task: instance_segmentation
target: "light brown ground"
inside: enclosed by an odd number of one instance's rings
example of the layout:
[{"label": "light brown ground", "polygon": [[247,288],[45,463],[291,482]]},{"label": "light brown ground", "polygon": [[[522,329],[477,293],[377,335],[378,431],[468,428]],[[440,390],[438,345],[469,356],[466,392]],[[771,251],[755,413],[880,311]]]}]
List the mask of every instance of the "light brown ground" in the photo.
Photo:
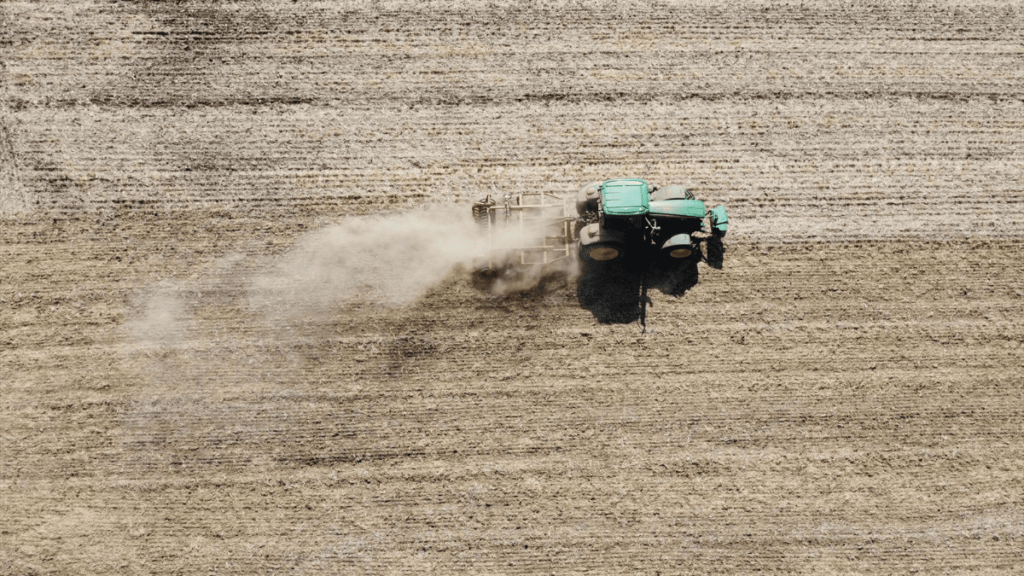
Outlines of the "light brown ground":
[{"label": "light brown ground", "polygon": [[[328,2],[198,3],[10,2],[0,4],[0,129],[0,431],[0,574],[443,573],[554,573],[1015,574],[1024,563],[1024,275],[1024,46],[1024,13],[1017,4],[851,7],[821,1],[790,5],[694,3],[622,8],[570,3],[547,9],[391,5],[387,11],[344,10]],[[576,303],[573,284],[554,280],[527,293],[498,297],[479,292],[462,272],[448,274],[412,305],[390,306],[260,292],[317,230],[350,218],[439,201],[466,202],[492,189],[569,191],[591,179],[644,172],[656,181],[686,183],[708,202],[726,202],[734,219],[722,271],[702,266],[699,284],[679,299],[653,292],[646,335],[634,324],[600,324]]]}]

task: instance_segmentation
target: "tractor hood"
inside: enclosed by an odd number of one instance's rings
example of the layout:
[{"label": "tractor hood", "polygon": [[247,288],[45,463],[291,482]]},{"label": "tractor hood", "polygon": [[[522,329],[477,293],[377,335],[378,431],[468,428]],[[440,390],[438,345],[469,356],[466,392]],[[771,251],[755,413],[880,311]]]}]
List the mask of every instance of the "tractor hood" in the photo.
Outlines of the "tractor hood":
[{"label": "tractor hood", "polygon": [[681,217],[694,218],[703,218],[706,214],[706,207],[703,201],[694,199],[674,199],[668,200],[654,201],[650,202],[650,213],[655,216]]},{"label": "tractor hood", "polygon": [[605,215],[612,216],[627,216],[644,215],[649,212],[650,204],[649,188],[646,181],[637,179],[606,180],[600,187],[602,208]]}]

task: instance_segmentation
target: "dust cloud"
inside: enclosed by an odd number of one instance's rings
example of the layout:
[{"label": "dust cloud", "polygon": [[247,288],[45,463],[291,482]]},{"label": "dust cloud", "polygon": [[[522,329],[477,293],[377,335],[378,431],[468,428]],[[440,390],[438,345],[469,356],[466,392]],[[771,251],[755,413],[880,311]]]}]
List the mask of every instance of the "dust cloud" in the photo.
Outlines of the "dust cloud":
[{"label": "dust cloud", "polygon": [[321,313],[351,301],[400,306],[413,303],[460,265],[469,265],[482,248],[481,239],[470,216],[468,207],[444,205],[423,207],[402,213],[350,218],[310,234],[299,240],[294,248],[268,270],[256,275],[251,284],[250,301],[255,307],[271,314]]},{"label": "dust cloud", "polygon": [[[524,239],[509,231],[496,233],[488,240],[473,221],[468,205],[447,204],[422,206],[402,212],[361,217],[351,217],[301,237],[290,250],[275,258],[254,258],[245,266],[246,256],[240,253],[227,254],[206,274],[185,282],[162,281],[138,296],[125,328],[131,343],[144,348],[186,345],[189,335],[187,329],[204,332],[203,320],[189,316],[189,312],[225,307],[248,310],[255,330],[261,319],[272,327],[287,319],[288,324],[328,315],[354,303],[402,307],[415,303],[457,270],[468,275],[487,253],[488,247],[509,248]],[[564,270],[517,268],[502,273],[487,286],[485,294],[500,296],[536,287],[550,272],[572,273],[572,261],[567,261]],[[499,249],[492,253],[492,263],[501,268],[505,264],[493,255],[512,252]]]},{"label": "dust cloud", "polygon": [[183,299],[179,296],[180,288],[170,281],[162,281],[137,297],[133,307],[136,311],[135,315],[127,321],[125,328],[132,343],[144,347],[172,346],[183,343],[187,336],[185,325],[186,308]]},{"label": "dust cloud", "polygon": [[[400,213],[352,218],[312,233],[296,243],[295,247],[269,269],[254,276],[249,296],[251,305],[272,315],[321,314],[353,301],[396,306],[411,305],[457,269],[470,271],[487,252],[488,246],[507,249],[520,242],[536,240],[522,237],[523,231],[508,230],[495,232],[489,242],[472,220],[468,206],[449,204],[426,206]],[[492,294],[501,295],[529,289],[537,285],[549,270],[527,268],[499,278],[488,288]],[[572,273],[568,263],[565,273]],[[500,267],[505,263],[494,261]]]},{"label": "dust cloud", "polygon": [[548,278],[576,278],[579,274],[579,262],[569,257],[544,267],[538,266],[511,269],[498,276],[489,288],[489,292],[497,297],[531,290],[540,285]]}]

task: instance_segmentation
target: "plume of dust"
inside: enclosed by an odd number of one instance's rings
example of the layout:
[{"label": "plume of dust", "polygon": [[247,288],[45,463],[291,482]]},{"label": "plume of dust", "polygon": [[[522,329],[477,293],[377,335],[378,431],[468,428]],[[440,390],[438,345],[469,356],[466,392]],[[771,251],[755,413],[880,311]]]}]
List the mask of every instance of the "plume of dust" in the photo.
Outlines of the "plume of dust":
[{"label": "plume of dust", "polygon": [[579,276],[579,262],[572,258],[566,258],[543,267],[539,265],[513,269],[497,277],[490,289],[493,294],[499,296],[504,296],[509,294],[531,290],[544,282],[547,277],[554,276],[567,277],[571,279]]},{"label": "plume of dust", "polygon": [[[249,305],[273,319],[321,314],[352,301],[398,306],[412,304],[441,282],[456,268],[470,268],[486,254],[488,247],[510,248],[521,242],[535,242],[535,238],[523,238],[518,230],[498,230],[488,242],[474,223],[468,205],[447,204],[421,207],[407,211],[362,217],[352,217],[304,236],[279,260],[256,272],[249,280],[246,292]],[[125,325],[130,341],[141,349],[186,346],[191,335],[186,328],[188,311],[181,293],[190,293],[190,286],[164,281],[141,293],[134,306],[135,312]],[[548,270],[524,268],[501,276],[489,287],[492,293],[501,295],[533,288],[543,281]],[[225,257],[223,274],[230,274],[232,266],[242,256],[233,254]],[[572,274],[574,263],[569,259],[561,272]],[[545,230],[535,230],[536,235],[543,235]],[[193,327],[202,332],[202,324]]]},{"label": "plume of dust", "polygon": [[167,281],[158,284],[136,300],[135,307],[138,312],[125,325],[131,342],[143,348],[150,348],[179,345],[185,341],[187,335],[183,320],[186,306],[178,295],[178,288]]},{"label": "plume of dust", "polygon": [[458,205],[434,205],[398,213],[350,218],[306,236],[271,269],[255,277],[251,287],[250,301],[258,308],[289,315],[322,312],[352,300],[392,305],[407,305],[422,297],[431,287],[439,283],[458,266],[471,264],[483,246],[468,207]]}]

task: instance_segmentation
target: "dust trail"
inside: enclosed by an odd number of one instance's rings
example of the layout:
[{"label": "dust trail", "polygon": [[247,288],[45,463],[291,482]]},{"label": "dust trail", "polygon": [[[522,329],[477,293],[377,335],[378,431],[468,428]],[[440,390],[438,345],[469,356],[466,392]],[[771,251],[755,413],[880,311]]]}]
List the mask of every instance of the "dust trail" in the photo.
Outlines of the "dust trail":
[{"label": "dust trail", "polygon": [[325,312],[353,300],[389,305],[408,305],[420,298],[433,286],[439,283],[459,265],[469,265],[481,249],[481,241],[467,207],[449,205],[424,207],[401,213],[366,217],[350,218],[304,237],[283,259],[268,270],[256,275],[251,284],[250,301],[256,308],[273,315],[282,314],[290,315]]},{"label": "dust trail", "polygon": [[579,263],[574,259],[565,259],[544,267],[536,266],[513,270],[498,277],[490,288],[490,292],[496,296],[502,296],[531,290],[540,285],[548,278],[562,278],[575,279],[579,274]]},{"label": "dust trail", "polygon": [[128,320],[125,326],[130,341],[141,348],[150,348],[162,346],[173,346],[183,344],[187,337],[184,320],[185,316],[185,305],[180,295],[180,287],[168,280],[154,286],[143,295],[137,298],[134,307],[137,311],[136,315]]},{"label": "dust trail", "polygon": [[[488,242],[474,223],[468,206],[447,204],[421,207],[398,213],[348,218],[300,238],[292,249],[274,260],[258,260],[245,270],[241,263],[247,258],[238,252],[225,255],[208,274],[188,281],[164,281],[149,288],[137,298],[125,327],[128,341],[136,351],[173,348],[184,349],[201,342],[209,342],[221,310],[234,310],[244,316],[248,335],[275,341],[281,338],[275,327],[280,319],[294,320],[300,323],[314,316],[322,317],[351,303],[409,306],[457,270],[468,272],[487,250]],[[497,296],[530,289],[541,283],[550,269],[524,269],[503,275],[489,288]],[[509,248],[519,239],[504,231],[491,238],[491,244]],[[562,272],[572,275],[572,261]]]},{"label": "dust trail", "polygon": [[[487,247],[472,218],[468,205],[424,206],[404,212],[349,218],[301,237],[292,249],[275,259],[249,258],[239,253],[228,253],[209,272],[185,281],[164,280],[137,295],[124,326],[127,356],[151,382],[153,390],[201,392],[193,384],[203,382],[243,380],[252,384],[267,383],[269,374],[290,370],[295,361],[294,347],[304,338],[315,338],[322,323],[350,303],[409,306],[460,268],[467,272]],[[537,274],[516,279],[515,286],[526,288],[542,280]],[[352,306],[345,313],[360,315],[365,308]]]},{"label": "dust trail", "polygon": [[[373,322],[375,329],[387,334],[402,327],[376,324],[383,318],[400,322],[402,314],[378,314],[378,306],[361,306],[366,303],[398,307],[412,305],[453,274],[467,273],[488,247],[466,205],[424,206],[404,212],[349,218],[301,237],[291,249],[274,259],[231,252],[219,258],[207,272],[185,280],[164,280],[139,293],[123,326],[125,367],[139,376],[136,399],[124,416],[122,444],[127,465],[146,469],[161,465],[171,454],[182,466],[203,465],[186,455],[209,451],[232,465],[244,465],[257,455],[268,456],[257,447],[289,443],[289,423],[277,419],[271,427],[261,415],[265,407],[259,399],[275,394],[289,394],[311,381],[323,358],[339,361],[336,331],[327,326],[337,319]],[[501,277],[492,290],[497,293],[528,289],[545,281],[541,274],[528,270],[514,277]],[[383,355],[380,369],[384,375],[395,369]]]},{"label": "dust trail", "polygon": [[[486,252],[488,244],[472,219],[469,206],[448,204],[425,206],[398,213],[348,218],[300,238],[292,249],[273,261],[257,261],[246,273],[235,266],[246,257],[237,253],[227,254],[208,275],[185,282],[164,282],[150,288],[138,298],[126,327],[130,342],[142,347],[185,346],[192,337],[202,339],[207,327],[201,318],[186,318],[186,312],[225,306],[243,308],[255,319],[277,320],[284,318],[300,319],[335,311],[353,302],[398,306],[410,306],[457,269],[468,271]],[[502,276],[490,289],[497,295],[531,289],[543,280],[545,269],[520,269],[513,275]],[[519,240],[509,230],[492,237],[491,244],[509,248]],[[199,287],[224,286],[225,293],[212,300],[218,291]]]}]

